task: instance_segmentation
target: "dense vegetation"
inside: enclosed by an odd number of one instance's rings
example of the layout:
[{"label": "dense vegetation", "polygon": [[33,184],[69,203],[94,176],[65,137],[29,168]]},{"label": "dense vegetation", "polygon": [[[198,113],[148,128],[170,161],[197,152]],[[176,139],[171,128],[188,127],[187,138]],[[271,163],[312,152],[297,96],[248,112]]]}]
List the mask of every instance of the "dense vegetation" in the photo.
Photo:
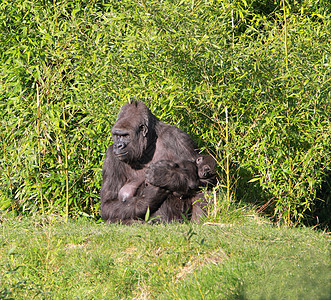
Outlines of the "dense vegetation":
[{"label": "dense vegetation", "polygon": [[[331,103],[331,3],[327,0],[277,1],[265,0],[229,1],[133,1],[84,1],[19,0],[0,2],[0,208],[3,213],[26,214],[38,212],[63,214],[67,216],[81,214],[97,217],[99,213],[99,196],[102,161],[107,147],[111,142],[110,130],[120,106],[129,99],[142,99],[160,119],[180,127],[194,138],[202,149],[206,149],[218,159],[220,183],[216,190],[219,195],[218,209],[235,201],[250,202],[288,224],[295,224],[307,218],[306,213],[312,210],[315,222],[326,221],[330,214],[330,209],[331,135],[330,121]],[[325,213],[316,218],[320,206]]]}]

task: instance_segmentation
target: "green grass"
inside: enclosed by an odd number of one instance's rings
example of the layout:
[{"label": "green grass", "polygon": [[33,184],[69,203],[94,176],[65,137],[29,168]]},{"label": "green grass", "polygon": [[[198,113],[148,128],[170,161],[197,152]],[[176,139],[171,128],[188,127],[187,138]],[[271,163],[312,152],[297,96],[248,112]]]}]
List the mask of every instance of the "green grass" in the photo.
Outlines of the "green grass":
[{"label": "green grass", "polygon": [[185,224],[120,226],[122,225],[107,225],[83,219],[66,223],[56,217],[45,220],[38,217],[34,219],[10,219],[2,221],[0,236],[0,299],[181,299],[328,299],[330,290],[330,237],[327,233],[317,232],[308,228],[278,228],[267,223],[248,217],[223,225],[195,225]]}]

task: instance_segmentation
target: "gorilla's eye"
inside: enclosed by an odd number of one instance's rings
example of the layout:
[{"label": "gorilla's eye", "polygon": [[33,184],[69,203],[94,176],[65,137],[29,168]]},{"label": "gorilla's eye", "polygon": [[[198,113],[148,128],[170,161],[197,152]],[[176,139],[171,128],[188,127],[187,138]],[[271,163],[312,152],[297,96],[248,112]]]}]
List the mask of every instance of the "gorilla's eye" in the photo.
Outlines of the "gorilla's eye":
[{"label": "gorilla's eye", "polygon": [[196,162],[198,165],[202,163],[203,159],[202,157],[198,157],[196,160]]},{"label": "gorilla's eye", "polygon": [[142,124],[139,126],[140,133],[141,131],[144,137],[145,135],[146,137],[148,130],[148,129],[146,125]]},{"label": "gorilla's eye", "polygon": [[125,138],[129,137],[129,134],[113,134],[113,138],[117,138],[115,139],[121,138]]}]

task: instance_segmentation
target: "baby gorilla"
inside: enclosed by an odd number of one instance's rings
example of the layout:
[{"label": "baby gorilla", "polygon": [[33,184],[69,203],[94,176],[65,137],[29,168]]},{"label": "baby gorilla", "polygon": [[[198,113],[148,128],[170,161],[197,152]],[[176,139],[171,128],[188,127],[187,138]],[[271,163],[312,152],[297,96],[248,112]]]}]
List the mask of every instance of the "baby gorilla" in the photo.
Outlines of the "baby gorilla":
[{"label": "baby gorilla", "polygon": [[216,184],[216,173],[215,169],[217,164],[215,159],[210,155],[200,155],[196,160],[197,167],[198,171],[198,176],[200,180],[200,185],[198,186],[212,186]]},{"label": "baby gorilla", "polygon": [[[216,173],[215,169],[217,164],[214,158],[210,155],[201,155],[196,159],[195,164],[189,161],[182,162],[182,166],[180,166],[187,169],[191,169],[195,167],[198,180],[195,185],[195,186],[196,187],[192,186],[191,190],[197,190],[199,186],[200,187],[211,187],[215,185],[217,180],[216,179]],[[183,192],[185,191],[177,190],[179,191],[173,191],[175,196],[182,196],[188,192],[186,190],[184,194]]]},{"label": "baby gorilla", "polygon": [[[185,169],[192,174],[192,172],[196,174],[196,180],[192,180],[189,184],[189,189],[193,191],[197,190],[201,186],[206,186],[208,187],[214,185],[216,182],[216,171],[215,173],[216,161],[212,156],[208,155],[201,155],[196,159],[195,163],[190,161],[184,161],[180,163],[175,163],[169,162],[170,167],[174,168],[179,167]],[[124,202],[138,194],[141,187],[143,187],[144,192],[144,196],[149,193],[155,193],[156,190],[160,196],[164,197],[173,192],[174,195],[180,197],[190,192],[187,190],[183,190],[180,180],[175,184],[173,182],[171,187],[168,191],[167,186],[168,185],[156,187],[149,183],[149,173],[151,169],[149,167],[146,174],[146,182],[143,180],[128,181],[120,190],[118,194],[118,197],[120,201]]]},{"label": "baby gorilla", "polygon": [[[167,199],[166,200],[157,211],[152,214],[150,223],[170,222],[188,219],[192,222],[200,222],[201,217],[205,215],[207,211],[208,199],[206,191],[197,192],[200,187],[210,187],[216,184],[216,171],[215,173],[216,162],[212,156],[208,155],[199,155],[195,161],[184,161],[177,164],[173,162],[173,166],[180,168],[189,174],[195,174],[195,178],[188,181],[187,188],[181,183],[184,179],[180,177],[174,178],[164,178],[162,186],[159,185],[159,189],[164,189],[168,191]],[[154,183],[149,181],[149,172],[158,169],[153,167],[151,169],[147,168],[146,173],[146,184],[151,183],[150,186],[155,188]],[[155,171],[152,178],[157,178],[158,182],[161,182],[160,179],[163,174],[155,174]],[[172,174],[176,174],[176,172],[172,172]],[[148,190],[148,184],[146,190]]]}]

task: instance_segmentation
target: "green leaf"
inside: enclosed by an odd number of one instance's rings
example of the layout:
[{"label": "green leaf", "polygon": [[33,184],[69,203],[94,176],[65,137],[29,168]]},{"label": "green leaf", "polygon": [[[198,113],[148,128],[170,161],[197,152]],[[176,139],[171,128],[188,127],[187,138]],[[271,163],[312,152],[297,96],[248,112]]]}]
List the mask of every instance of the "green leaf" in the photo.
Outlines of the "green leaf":
[{"label": "green leaf", "polygon": [[145,222],[148,222],[149,220],[150,214],[150,210],[148,206],[145,216]]},{"label": "green leaf", "polygon": [[250,183],[258,181],[262,179],[261,177],[258,177],[254,178],[248,181],[248,183]]}]

